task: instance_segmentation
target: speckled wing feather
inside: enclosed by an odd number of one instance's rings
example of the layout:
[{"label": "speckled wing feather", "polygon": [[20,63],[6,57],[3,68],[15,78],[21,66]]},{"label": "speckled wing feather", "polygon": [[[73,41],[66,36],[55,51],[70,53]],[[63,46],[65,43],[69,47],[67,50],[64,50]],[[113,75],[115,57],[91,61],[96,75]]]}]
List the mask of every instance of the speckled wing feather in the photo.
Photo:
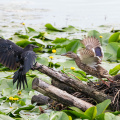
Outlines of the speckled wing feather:
[{"label": "speckled wing feather", "polygon": [[83,48],[79,50],[80,56],[80,60],[81,58],[82,63],[86,64],[92,67],[93,65],[93,67],[98,64],[100,64],[100,60],[99,57],[95,56],[94,57],[94,52],[92,50],[88,50],[84,48]]},{"label": "speckled wing feather", "polygon": [[85,46],[87,48],[88,46],[88,49],[90,45],[91,47],[92,48],[101,47],[100,41],[96,38],[94,37],[88,37],[84,39],[83,38],[82,42]]},{"label": "speckled wing feather", "polygon": [[81,59],[85,59],[90,57],[94,57],[94,52],[92,50],[88,50],[84,48],[80,48],[82,49],[79,49],[79,54],[80,52]]},{"label": "speckled wing feather", "polygon": [[93,51],[95,55],[93,56],[100,56],[98,57],[102,60],[99,61],[102,61],[103,56],[103,52],[100,42],[97,38],[93,37],[88,37],[84,39],[83,38],[82,42],[84,45],[86,49],[91,50]]},{"label": "speckled wing feather", "polygon": [[17,56],[17,52],[18,53],[22,52],[23,49],[12,42],[8,40],[4,40],[4,39],[0,37],[0,64],[1,62],[4,66],[9,67],[9,68],[14,70],[17,69],[18,65],[19,67],[19,62],[16,62],[17,58],[16,54]]}]

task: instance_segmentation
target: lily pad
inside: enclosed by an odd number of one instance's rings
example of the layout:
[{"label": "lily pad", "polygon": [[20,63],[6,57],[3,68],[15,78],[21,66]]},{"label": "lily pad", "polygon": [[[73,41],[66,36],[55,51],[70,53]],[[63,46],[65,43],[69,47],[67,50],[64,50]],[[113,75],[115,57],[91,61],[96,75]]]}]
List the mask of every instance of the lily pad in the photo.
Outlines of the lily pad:
[{"label": "lily pad", "polygon": [[110,53],[112,56],[111,55],[110,60],[116,61],[117,59],[117,52],[120,47],[120,43],[114,42],[109,43],[106,47],[106,53]]},{"label": "lily pad", "polygon": [[49,23],[45,25],[46,29],[48,30],[60,32],[64,32],[61,28],[61,30],[54,27],[52,27],[54,26]]},{"label": "lily pad", "polygon": [[112,34],[109,39],[109,43],[114,42],[119,42],[120,40],[120,32],[119,32]]},{"label": "lily pad", "polygon": [[109,71],[109,74],[112,75],[116,75],[120,70],[120,65],[115,66],[112,70],[111,68]]},{"label": "lily pad", "polygon": [[87,36],[92,37],[98,38],[100,41],[100,37],[99,36],[101,35],[98,31],[94,30],[92,30],[88,32]]}]

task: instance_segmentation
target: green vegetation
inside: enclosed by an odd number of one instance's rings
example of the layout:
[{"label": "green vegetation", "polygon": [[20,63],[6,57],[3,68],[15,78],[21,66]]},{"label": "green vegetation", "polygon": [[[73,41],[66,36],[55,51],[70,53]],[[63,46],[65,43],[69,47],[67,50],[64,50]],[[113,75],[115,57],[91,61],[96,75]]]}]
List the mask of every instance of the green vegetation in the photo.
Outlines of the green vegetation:
[{"label": "green vegetation", "polygon": [[[108,70],[111,75],[114,75],[119,74],[120,70],[119,59],[120,61],[120,32],[112,33],[113,32],[103,33],[98,32],[100,31],[93,30],[89,30],[91,31],[81,29],[81,30],[72,26],[70,26],[63,28],[56,28],[50,24],[49,23],[45,25],[45,29],[43,29],[39,31],[29,27],[26,27],[24,23],[23,25],[25,28],[25,32],[20,30],[12,35],[9,39],[16,43],[18,45],[22,47],[24,47],[29,44],[33,44],[38,46],[40,47],[33,50],[38,53],[38,57],[36,61],[47,66],[52,67],[57,70],[60,70],[65,73],[70,73],[75,76],[76,76],[76,80],[80,79],[80,80],[88,82],[88,79],[81,75],[81,73],[83,74],[93,81],[97,81],[98,79],[92,76],[88,76],[85,72],[80,70],[76,65],[74,61],[68,58],[60,56],[62,55],[60,54],[70,51],[77,53],[77,50],[83,46],[80,42],[84,36],[82,35],[93,36],[99,39],[102,45],[104,53],[104,58],[102,66]],[[14,71],[11,70],[7,68],[0,64],[0,116],[0,120],[2,119],[7,120],[14,120],[12,119],[21,120],[28,120],[26,119],[33,120],[33,119],[38,120],[84,120],[82,119],[89,120],[118,120],[120,119],[119,115],[118,117],[119,112],[104,112],[107,108],[111,101],[107,100],[95,106],[90,108],[84,112],[79,109],[75,107],[70,107],[71,110],[55,111],[48,109],[47,105],[41,106],[45,111],[47,113],[41,114],[40,113],[39,107],[35,104],[31,105],[31,100],[32,96],[39,93],[33,90],[32,89],[32,80],[36,77],[43,78],[41,79],[50,84],[51,83],[51,79],[47,76],[37,71],[34,71],[30,70],[27,74],[28,88],[25,89],[20,91],[16,89],[16,85],[13,86],[13,82],[12,78],[13,74]],[[69,74],[67,74],[71,77],[74,77]],[[100,26],[102,27],[100,28],[104,27],[105,30],[105,26]],[[2,32],[1,30],[1,34],[2,36]]]}]

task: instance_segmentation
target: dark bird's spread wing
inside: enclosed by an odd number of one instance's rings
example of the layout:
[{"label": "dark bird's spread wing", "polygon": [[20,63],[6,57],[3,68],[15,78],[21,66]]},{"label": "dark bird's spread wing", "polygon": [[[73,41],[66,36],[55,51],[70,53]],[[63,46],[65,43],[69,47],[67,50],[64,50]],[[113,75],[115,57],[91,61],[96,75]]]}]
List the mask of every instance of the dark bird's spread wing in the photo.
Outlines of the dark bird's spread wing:
[{"label": "dark bird's spread wing", "polygon": [[28,86],[27,84],[26,73],[27,72],[32,68],[34,63],[35,63],[36,53],[33,52],[33,48],[37,47],[31,44],[28,45],[23,49],[15,44],[11,41],[10,40],[6,40],[0,37],[0,64],[1,62],[4,66],[9,67],[9,68],[14,70],[17,69],[18,66],[20,68],[14,73],[13,80],[13,85],[16,81],[17,83],[17,88],[21,89],[21,84],[23,84],[23,88],[25,88],[25,83]]},{"label": "dark bird's spread wing", "polygon": [[9,67],[9,68],[15,70],[19,65],[19,61],[18,63],[16,62],[17,56],[16,57],[17,53],[19,53],[23,51],[23,49],[12,42],[8,40],[4,40],[3,38],[0,38],[0,64],[1,62],[4,66]]},{"label": "dark bird's spread wing", "polygon": [[35,62],[36,57],[37,57],[35,52],[31,51],[28,51],[24,52],[21,56],[21,58],[24,58],[24,65],[22,66],[24,66],[23,70],[23,74],[24,74],[30,70],[32,67],[33,69],[33,65]]}]

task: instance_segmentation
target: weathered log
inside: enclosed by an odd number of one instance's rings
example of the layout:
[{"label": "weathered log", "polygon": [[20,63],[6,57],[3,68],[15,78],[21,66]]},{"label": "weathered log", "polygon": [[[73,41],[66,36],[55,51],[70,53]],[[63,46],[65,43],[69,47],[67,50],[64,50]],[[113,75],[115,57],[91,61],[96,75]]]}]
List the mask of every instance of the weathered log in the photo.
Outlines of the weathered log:
[{"label": "weathered log", "polygon": [[73,96],[65,91],[59,89],[52,85],[48,84],[41,80],[37,78],[35,78],[32,83],[32,88],[35,90],[40,92],[56,101],[61,103],[65,105],[71,106],[75,106],[79,108],[84,111],[93,106],[93,105],[82,100]]},{"label": "weathered log", "polygon": [[71,87],[64,83],[54,79],[51,80],[51,85],[55,86],[56,87],[69,93],[70,94],[74,94],[76,91]]},{"label": "weathered log", "polygon": [[86,95],[92,98],[98,102],[98,103],[102,102],[107,99],[109,99],[113,100],[113,98],[109,96],[108,96],[105,94],[101,92],[96,91],[95,89],[90,87],[90,86],[87,85],[82,83],[82,82],[71,78],[65,74],[58,71],[53,70],[53,69],[39,63],[36,63],[35,67],[33,68],[47,75],[53,79],[57,80],[66,84],[70,86],[71,87],[73,87],[76,91],[81,92]]}]

